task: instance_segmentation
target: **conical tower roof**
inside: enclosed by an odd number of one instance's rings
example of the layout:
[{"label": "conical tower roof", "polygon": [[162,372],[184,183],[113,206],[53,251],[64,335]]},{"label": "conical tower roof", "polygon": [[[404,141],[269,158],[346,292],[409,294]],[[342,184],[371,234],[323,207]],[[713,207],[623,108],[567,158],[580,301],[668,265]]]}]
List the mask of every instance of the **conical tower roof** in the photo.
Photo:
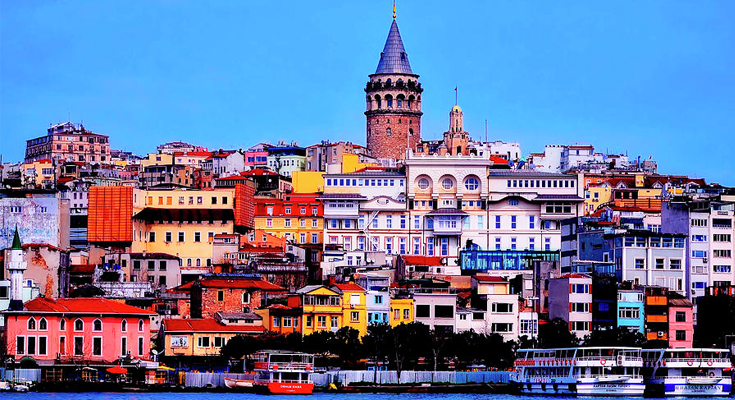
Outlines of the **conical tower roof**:
[{"label": "conical tower roof", "polygon": [[378,65],[375,74],[413,74],[410,65],[407,54],[404,47],[400,33],[395,18],[391,25],[389,33]]},{"label": "conical tower roof", "polygon": [[18,229],[16,225],[13,242],[11,248],[13,250],[22,250],[22,245],[20,239]]}]

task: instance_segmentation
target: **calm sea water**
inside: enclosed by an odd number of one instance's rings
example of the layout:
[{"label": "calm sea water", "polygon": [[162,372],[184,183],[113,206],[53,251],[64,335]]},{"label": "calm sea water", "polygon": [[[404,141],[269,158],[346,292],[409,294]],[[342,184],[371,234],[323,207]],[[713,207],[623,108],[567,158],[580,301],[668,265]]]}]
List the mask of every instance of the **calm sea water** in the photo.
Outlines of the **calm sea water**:
[{"label": "calm sea water", "polygon": [[[46,400],[225,400],[284,399],[305,398],[300,396],[267,396],[255,394],[243,393],[153,393],[142,392],[122,393],[32,393],[0,393],[1,400],[41,399]],[[440,399],[455,400],[506,400],[560,400],[577,398],[573,397],[509,395],[471,394],[383,394],[361,393],[342,394],[328,393],[316,393],[308,399],[319,400],[391,400],[400,397],[401,400],[436,400]]]}]

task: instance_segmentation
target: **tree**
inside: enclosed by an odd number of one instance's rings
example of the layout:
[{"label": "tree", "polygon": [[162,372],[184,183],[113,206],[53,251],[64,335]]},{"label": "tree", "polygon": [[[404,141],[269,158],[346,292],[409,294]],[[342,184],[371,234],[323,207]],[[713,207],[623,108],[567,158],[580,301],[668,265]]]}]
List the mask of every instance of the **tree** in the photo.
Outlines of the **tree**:
[{"label": "tree", "polygon": [[603,330],[597,330],[593,331],[584,338],[584,346],[615,346],[642,347],[646,342],[646,338],[642,333],[633,331],[625,327],[618,327],[616,326],[611,329]]},{"label": "tree", "polygon": [[227,343],[220,349],[220,354],[227,359],[241,359],[245,356],[262,349],[263,341],[260,339],[253,336],[241,335],[237,335],[228,340]]},{"label": "tree", "polygon": [[391,331],[392,335],[393,349],[395,365],[400,384],[400,377],[404,364],[407,360],[416,359],[429,347],[427,341],[430,329],[427,325],[417,322],[412,322],[408,324],[401,324],[395,327]]},{"label": "tree", "polygon": [[539,347],[544,348],[567,347],[574,347],[579,344],[579,340],[574,334],[570,332],[569,327],[567,322],[560,318],[555,318],[547,323],[539,326],[539,332],[538,337]]},{"label": "tree", "polygon": [[331,339],[330,346],[339,357],[343,365],[344,364],[355,364],[362,354],[362,343],[360,342],[359,331],[356,329],[349,327],[343,327],[336,332]]}]

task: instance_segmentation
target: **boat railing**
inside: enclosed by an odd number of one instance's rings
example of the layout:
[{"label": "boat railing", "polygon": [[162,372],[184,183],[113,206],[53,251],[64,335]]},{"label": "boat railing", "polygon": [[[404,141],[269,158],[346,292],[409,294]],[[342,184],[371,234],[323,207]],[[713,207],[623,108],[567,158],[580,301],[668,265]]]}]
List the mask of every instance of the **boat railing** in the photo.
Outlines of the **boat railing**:
[{"label": "boat railing", "polygon": [[283,379],[279,380],[274,380],[268,383],[312,383],[310,380],[306,381],[308,380],[289,379]]},{"label": "boat railing", "polygon": [[726,363],[730,361],[728,358],[711,358],[703,357],[673,358],[669,358],[667,357],[662,359],[668,363],[673,362],[700,363],[706,363],[710,362],[715,363],[720,363],[724,362]]},{"label": "boat railing", "polygon": [[642,362],[644,358],[640,357],[624,356],[619,356],[611,355],[609,356],[593,356],[577,357],[577,361],[600,361],[604,359],[608,361],[633,362]]},{"label": "boat railing", "polygon": [[283,362],[271,362],[269,363],[262,363],[256,364],[256,369],[281,370],[304,370],[304,371],[313,369],[313,363]]}]

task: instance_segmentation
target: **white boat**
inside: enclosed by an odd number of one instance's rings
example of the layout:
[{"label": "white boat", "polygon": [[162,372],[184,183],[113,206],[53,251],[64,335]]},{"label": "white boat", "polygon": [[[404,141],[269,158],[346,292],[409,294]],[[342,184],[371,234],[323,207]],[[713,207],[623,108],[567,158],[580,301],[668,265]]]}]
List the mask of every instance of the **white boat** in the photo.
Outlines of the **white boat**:
[{"label": "white boat", "polygon": [[599,395],[612,396],[642,396],[644,392],[644,385],[640,370],[642,366],[641,349],[626,347],[581,347],[577,348],[535,349],[518,350],[514,380],[518,384],[521,391],[528,394],[570,394],[595,396]]},{"label": "white boat", "polygon": [[300,352],[277,350],[262,350],[251,356],[254,361],[254,369],[257,374],[255,381],[256,388],[261,388],[272,394],[312,394],[314,386],[312,375],[314,364],[314,355]]},{"label": "white boat", "polygon": [[643,350],[642,355],[644,362],[644,367],[643,371],[648,392],[653,395],[678,396],[728,396],[732,387],[730,372],[732,365],[729,358],[729,349],[717,349],[697,348],[695,349],[659,349]]},{"label": "white boat", "polygon": [[232,389],[249,388],[253,388],[254,386],[254,381],[252,380],[245,380],[230,378],[225,377],[224,380],[225,386]]}]

